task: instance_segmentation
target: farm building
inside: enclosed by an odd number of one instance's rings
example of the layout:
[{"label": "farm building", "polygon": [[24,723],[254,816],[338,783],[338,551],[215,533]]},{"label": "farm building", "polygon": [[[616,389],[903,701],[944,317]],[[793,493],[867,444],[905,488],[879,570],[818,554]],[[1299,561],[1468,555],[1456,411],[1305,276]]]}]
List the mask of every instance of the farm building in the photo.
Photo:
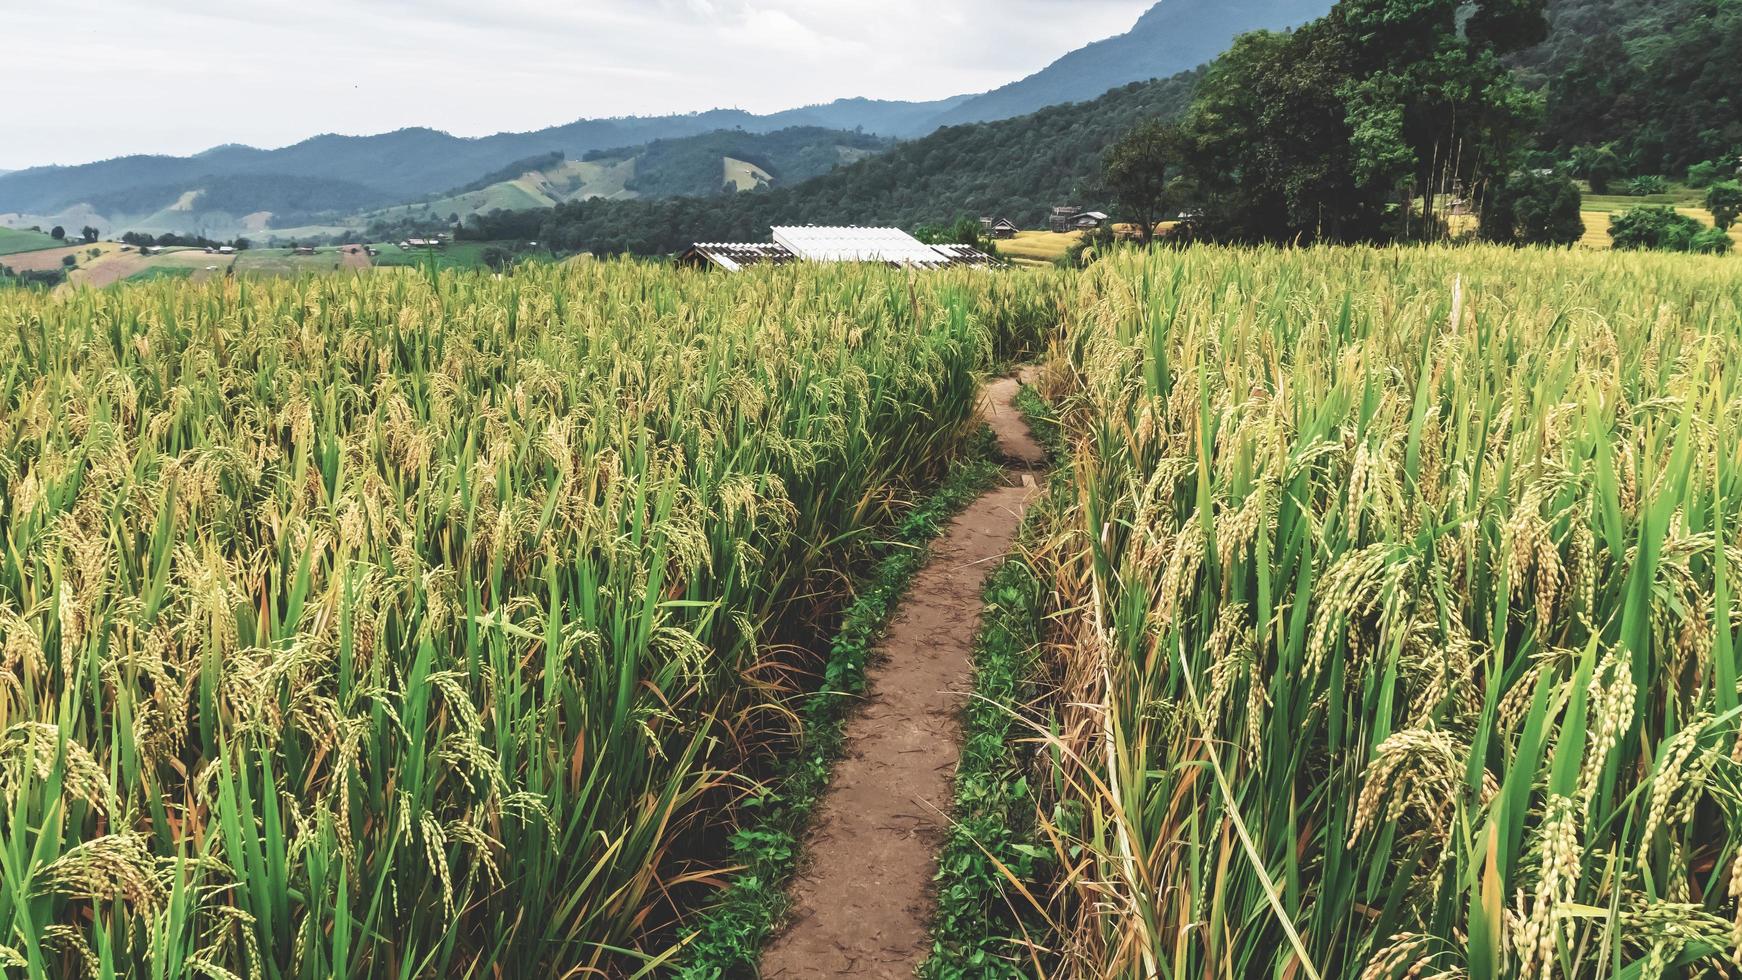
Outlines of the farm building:
[{"label": "farm building", "polygon": [[1094,211],[1080,213],[1074,219],[1072,226],[1075,230],[1092,230],[1099,229],[1110,220],[1110,216],[1102,212]]},{"label": "farm building", "polygon": [[687,267],[700,268],[719,268],[729,272],[736,272],[748,266],[788,264],[797,260],[793,254],[781,245],[757,243],[700,243],[693,246],[679,257],[679,264]]},{"label": "farm building", "polygon": [[773,243],[699,243],[680,256],[680,263],[692,267],[717,268],[734,273],[749,265],[801,262],[837,263],[872,263],[915,268],[940,268],[954,266],[998,266],[996,258],[967,245],[928,245],[899,229],[887,228],[805,226],[773,228]]},{"label": "farm building", "polygon": [[1005,240],[1014,238],[1020,230],[1015,223],[1006,218],[1000,218],[982,217],[981,222],[983,231],[994,239]]},{"label": "farm building", "polygon": [[1049,228],[1056,233],[1066,233],[1075,229],[1075,222],[1078,216],[1082,214],[1082,208],[1072,205],[1053,206],[1049,219]]}]

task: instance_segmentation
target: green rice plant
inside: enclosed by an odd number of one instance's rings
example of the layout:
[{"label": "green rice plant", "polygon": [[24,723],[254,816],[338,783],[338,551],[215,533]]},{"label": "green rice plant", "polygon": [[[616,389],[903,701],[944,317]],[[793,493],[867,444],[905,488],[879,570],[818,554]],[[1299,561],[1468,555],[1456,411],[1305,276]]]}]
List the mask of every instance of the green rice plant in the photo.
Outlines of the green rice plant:
[{"label": "green rice plant", "polygon": [[896,270],[792,269],[721,279],[636,262],[529,267],[509,276],[404,270],[357,277],[148,284],[100,292],[0,293],[0,803],[0,967],[31,977],[503,977],[657,973],[669,959],[673,905],[693,900],[754,782],[739,771],[783,736],[816,627],[841,605],[843,578],[919,490],[940,477],[971,430],[979,372],[1037,341],[1059,306],[1057,281],[971,274],[920,276]]},{"label": "green rice plant", "polygon": [[1742,962],[1742,752],[1736,648],[1736,530],[1742,518],[1742,284],[1720,260],[1470,249],[1199,250],[1104,259],[1080,278],[1045,382],[1071,448],[1069,496],[1037,558],[1055,593],[1045,609],[1058,657],[1054,729],[1035,736],[1048,754],[1041,830],[1062,868],[1044,902],[1060,933],[1034,941],[1051,974],[1078,977],[1625,977],[1716,975]]}]

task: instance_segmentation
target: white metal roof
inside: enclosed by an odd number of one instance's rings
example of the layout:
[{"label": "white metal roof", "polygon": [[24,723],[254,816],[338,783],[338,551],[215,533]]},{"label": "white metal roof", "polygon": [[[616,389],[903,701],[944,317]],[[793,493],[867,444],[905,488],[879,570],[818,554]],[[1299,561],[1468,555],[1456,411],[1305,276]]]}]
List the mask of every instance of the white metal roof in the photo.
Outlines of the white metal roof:
[{"label": "white metal roof", "polygon": [[801,260],[817,262],[884,262],[896,265],[930,267],[947,263],[948,259],[907,233],[896,228],[832,227],[803,226],[773,228],[774,241],[792,252]]}]

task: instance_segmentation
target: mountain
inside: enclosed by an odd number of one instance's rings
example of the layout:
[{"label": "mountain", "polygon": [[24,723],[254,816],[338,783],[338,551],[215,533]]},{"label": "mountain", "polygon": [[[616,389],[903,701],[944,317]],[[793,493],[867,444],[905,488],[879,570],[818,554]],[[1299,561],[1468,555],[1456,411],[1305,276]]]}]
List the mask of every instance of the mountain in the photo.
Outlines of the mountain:
[{"label": "mountain", "polygon": [[1076,49],[1034,75],[963,102],[934,119],[939,126],[1013,118],[1051,105],[1092,99],[1116,87],[1137,81],[1169,77],[1212,61],[1226,51],[1238,35],[1257,29],[1281,30],[1300,26],[1328,13],[1332,0],[1163,0],[1144,13],[1130,32]]},{"label": "mountain", "polygon": [[[1330,0],[1161,0],[1128,34],[1089,45],[1029,78],[989,93],[924,102],[847,99],[760,116],[733,109],[644,118],[588,119],[533,132],[463,138],[421,127],[372,136],[323,135],[277,150],[225,144],[190,157],[130,156],[78,166],[39,167],[0,175],[0,220],[94,212],[97,198],[164,197],[166,190],[177,189],[150,213],[195,220],[196,213],[163,209],[217,178],[255,178],[264,192],[274,180],[331,181],[324,189],[304,183],[298,192],[306,199],[356,197],[371,192],[389,204],[415,201],[462,185],[521,160],[555,152],[580,161],[592,152],[727,131],[771,133],[795,127],[812,127],[905,138],[924,136],[943,126],[1016,117],[1053,104],[1091,99],[1128,82],[1171,76],[1209,60],[1227,48],[1236,34],[1255,27],[1281,28],[1307,20],[1328,8]],[[265,192],[259,201],[230,200],[225,214],[237,216],[273,211]]]},{"label": "mountain", "polygon": [[587,154],[583,160],[569,160],[559,152],[519,161],[445,193],[347,218],[329,218],[327,227],[292,227],[280,222],[273,227],[281,237],[311,237],[335,232],[332,222],[351,228],[370,228],[372,237],[390,237],[496,211],[549,208],[567,202],[599,198],[617,200],[656,199],[677,196],[701,197],[795,185],[888,150],[896,141],[885,137],[813,127],[793,127],[767,134],[728,130]]},{"label": "mountain", "polygon": [[1106,148],[1141,119],[1176,117],[1188,106],[1202,73],[1196,70],[1158,81],[1131,84],[1086,103],[1056,106],[1010,120],[950,127],[797,185],[729,195],[642,200],[599,199],[570,202],[552,209],[480,215],[465,233],[477,239],[538,240],[559,248],[600,253],[666,254],[698,241],[753,241],[767,239],[769,226],[785,224],[889,224],[906,227],[985,215],[1005,216],[1025,226],[1039,225],[1054,204],[1107,205],[1095,188]]},{"label": "mountain", "polygon": [[863,130],[884,135],[905,135],[960,103],[960,98],[920,104],[855,99],[760,116],[737,110],[721,110],[674,116],[580,121],[535,132],[464,138],[418,127],[374,136],[322,135],[285,148],[268,150],[233,145],[214,148],[192,157],[131,156],[77,166],[38,167],[0,176],[0,212],[51,214],[88,203],[100,195],[177,186],[187,189],[215,177],[304,178],[337,181],[375,190],[391,201],[407,201],[454,187],[514,161],[555,151],[577,160],[592,152],[726,130],[769,133],[794,127]]}]

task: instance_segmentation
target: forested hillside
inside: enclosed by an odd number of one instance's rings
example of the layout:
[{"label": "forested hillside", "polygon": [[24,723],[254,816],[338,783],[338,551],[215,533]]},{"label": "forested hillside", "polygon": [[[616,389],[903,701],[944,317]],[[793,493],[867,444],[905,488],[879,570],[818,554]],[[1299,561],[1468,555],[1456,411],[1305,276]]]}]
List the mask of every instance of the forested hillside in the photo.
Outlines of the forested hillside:
[{"label": "forested hillside", "polygon": [[1177,116],[1189,103],[1201,73],[1195,71],[1115,90],[1089,103],[1056,106],[1018,119],[950,128],[794,187],[709,198],[677,198],[661,201],[588,201],[565,204],[551,211],[505,212],[473,220],[466,234],[481,239],[535,239],[562,248],[607,253],[659,254],[677,251],[695,241],[759,240],[767,237],[770,226],[782,224],[890,224],[909,227],[965,216],[996,214],[1030,226],[1041,224],[1050,206],[1061,203],[1091,204],[1105,149],[1140,119]]},{"label": "forested hillside", "polygon": [[840,166],[889,149],[896,141],[885,137],[813,127],[796,127],[766,134],[729,130],[672,140],[658,140],[643,146],[588,154],[588,160],[636,160],[636,175],[626,186],[641,197],[705,196],[723,191],[722,159],[729,158],[749,163],[766,172],[776,184],[791,185],[820,176]]},{"label": "forested hillside", "polygon": [[1622,173],[1682,174],[1690,164],[1733,157],[1742,152],[1742,84],[1737,81],[1736,58],[1742,51],[1742,3],[1737,0],[1552,0],[1549,6],[1551,33],[1548,41],[1518,60],[1527,82],[1542,90],[1546,103],[1541,142],[1545,149],[1561,152],[1613,143]]}]

